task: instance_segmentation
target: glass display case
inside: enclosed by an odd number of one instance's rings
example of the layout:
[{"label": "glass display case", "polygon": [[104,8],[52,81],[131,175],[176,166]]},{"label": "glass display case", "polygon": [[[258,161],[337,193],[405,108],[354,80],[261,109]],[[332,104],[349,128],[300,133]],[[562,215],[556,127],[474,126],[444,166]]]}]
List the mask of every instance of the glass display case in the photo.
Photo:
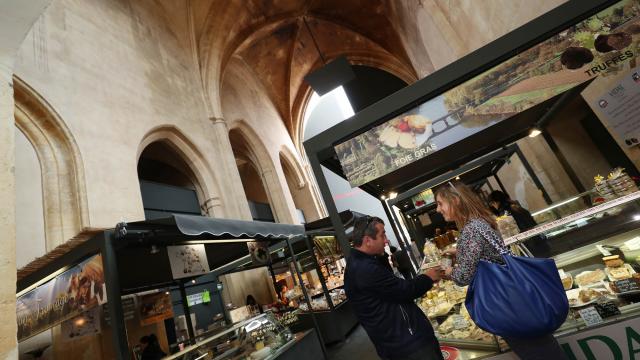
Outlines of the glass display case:
[{"label": "glass display case", "polygon": [[267,360],[276,358],[292,346],[295,341],[290,330],[282,325],[271,313],[265,313],[238,323],[210,337],[196,337],[196,344],[188,347],[181,351],[166,358],[167,359],[192,360],[213,360],[254,359]]},{"label": "glass display case", "polygon": [[[556,262],[570,305],[570,311],[567,321],[558,331],[559,336],[581,331],[588,326],[579,311],[592,307],[600,314],[603,324],[614,323],[640,314],[640,191],[597,204],[578,212],[540,226],[514,237],[519,241],[524,241],[537,236],[544,236],[552,247],[562,250],[552,257]],[[515,239],[511,238],[505,242],[511,242]]]}]

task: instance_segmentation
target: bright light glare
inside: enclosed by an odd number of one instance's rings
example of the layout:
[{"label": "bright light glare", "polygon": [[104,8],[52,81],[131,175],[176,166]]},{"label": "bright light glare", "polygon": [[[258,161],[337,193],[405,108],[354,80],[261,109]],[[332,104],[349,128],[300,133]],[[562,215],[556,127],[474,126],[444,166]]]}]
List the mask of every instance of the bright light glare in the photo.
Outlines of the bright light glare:
[{"label": "bright light glare", "polygon": [[633,216],[633,219],[636,221],[640,221],[640,214],[637,214]]},{"label": "bright light glare", "polygon": [[538,129],[535,128],[531,130],[529,134],[529,137],[533,138],[541,134],[541,131]]}]

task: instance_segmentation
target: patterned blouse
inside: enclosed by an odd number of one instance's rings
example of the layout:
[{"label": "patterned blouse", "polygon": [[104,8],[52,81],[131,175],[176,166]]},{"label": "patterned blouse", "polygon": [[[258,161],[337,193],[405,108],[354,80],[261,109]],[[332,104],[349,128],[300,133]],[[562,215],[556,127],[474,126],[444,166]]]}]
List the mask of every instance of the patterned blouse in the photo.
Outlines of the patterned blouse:
[{"label": "patterned blouse", "polygon": [[481,219],[475,218],[468,221],[462,230],[457,243],[457,252],[456,259],[457,263],[452,272],[451,277],[454,282],[460,286],[468,285],[472,280],[475,274],[478,263],[480,259],[495,263],[504,264],[500,253],[511,253],[508,247],[504,243],[501,236],[498,231],[493,229],[490,224]]}]

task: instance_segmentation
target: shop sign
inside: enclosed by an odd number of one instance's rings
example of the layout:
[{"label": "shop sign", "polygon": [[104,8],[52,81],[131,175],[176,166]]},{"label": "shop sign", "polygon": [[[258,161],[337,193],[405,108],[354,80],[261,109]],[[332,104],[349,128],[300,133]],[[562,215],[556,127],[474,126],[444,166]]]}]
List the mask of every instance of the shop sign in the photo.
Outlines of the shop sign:
[{"label": "shop sign", "polygon": [[600,120],[604,122],[617,138],[628,147],[631,147],[640,145],[640,107],[640,67],[636,67],[628,72],[621,80],[611,85],[610,88],[589,102],[590,107],[599,115]]},{"label": "shop sign", "polygon": [[629,70],[640,46],[640,5],[637,0],[624,0],[567,29],[456,87],[349,140],[335,146],[335,150],[344,172],[352,187],[357,187],[414,162],[510,117],[603,74],[614,75]]},{"label": "shop sign", "polygon": [[173,278],[177,279],[205,274],[209,272],[209,267],[204,244],[200,244],[196,245],[191,245],[169,246],[167,248]]},{"label": "shop sign", "polygon": [[[640,357],[640,318],[638,317],[607,326],[602,326],[579,332],[558,339],[569,360],[601,360],[605,359],[624,360],[633,360]],[[492,360],[514,360],[518,359],[512,352],[489,358]]]},{"label": "shop sign", "polygon": [[169,295],[163,292],[147,295],[139,297],[140,307],[140,321],[142,326],[144,326],[159,322],[173,317],[174,316],[170,293]]},{"label": "shop sign", "polygon": [[207,289],[205,291],[187,296],[188,306],[193,306],[199,304],[208,303],[211,301],[210,297],[210,293]]},{"label": "shop sign", "polygon": [[98,254],[63,272],[47,282],[17,298],[16,303],[16,310],[18,329],[18,340],[21,341],[50,328],[66,320],[74,317],[96,306],[106,303],[107,299],[103,268],[102,257]]}]

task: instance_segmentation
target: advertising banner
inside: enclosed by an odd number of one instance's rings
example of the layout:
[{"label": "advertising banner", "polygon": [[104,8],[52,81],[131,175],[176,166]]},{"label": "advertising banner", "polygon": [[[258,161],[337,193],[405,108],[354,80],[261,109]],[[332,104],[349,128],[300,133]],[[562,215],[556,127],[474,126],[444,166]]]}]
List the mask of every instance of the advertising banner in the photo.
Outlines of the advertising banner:
[{"label": "advertising banner", "polygon": [[535,46],[446,92],[349,140],[334,146],[344,172],[352,187],[359,186],[407,165],[543,102],[600,75],[607,76],[620,73],[635,67],[640,47],[640,0],[624,0],[557,34]]},{"label": "advertising banner", "polygon": [[163,292],[147,295],[139,297],[140,307],[140,321],[142,326],[144,326],[162,321],[169,318],[172,318],[174,314],[170,294],[166,294]]},{"label": "advertising banner", "polygon": [[54,278],[19,297],[17,301],[18,339],[20,341],[50,328],[68,319],[75,317],[88,310],[107,301],[103,267],[101,255],[98,254],[63,272]]}]

